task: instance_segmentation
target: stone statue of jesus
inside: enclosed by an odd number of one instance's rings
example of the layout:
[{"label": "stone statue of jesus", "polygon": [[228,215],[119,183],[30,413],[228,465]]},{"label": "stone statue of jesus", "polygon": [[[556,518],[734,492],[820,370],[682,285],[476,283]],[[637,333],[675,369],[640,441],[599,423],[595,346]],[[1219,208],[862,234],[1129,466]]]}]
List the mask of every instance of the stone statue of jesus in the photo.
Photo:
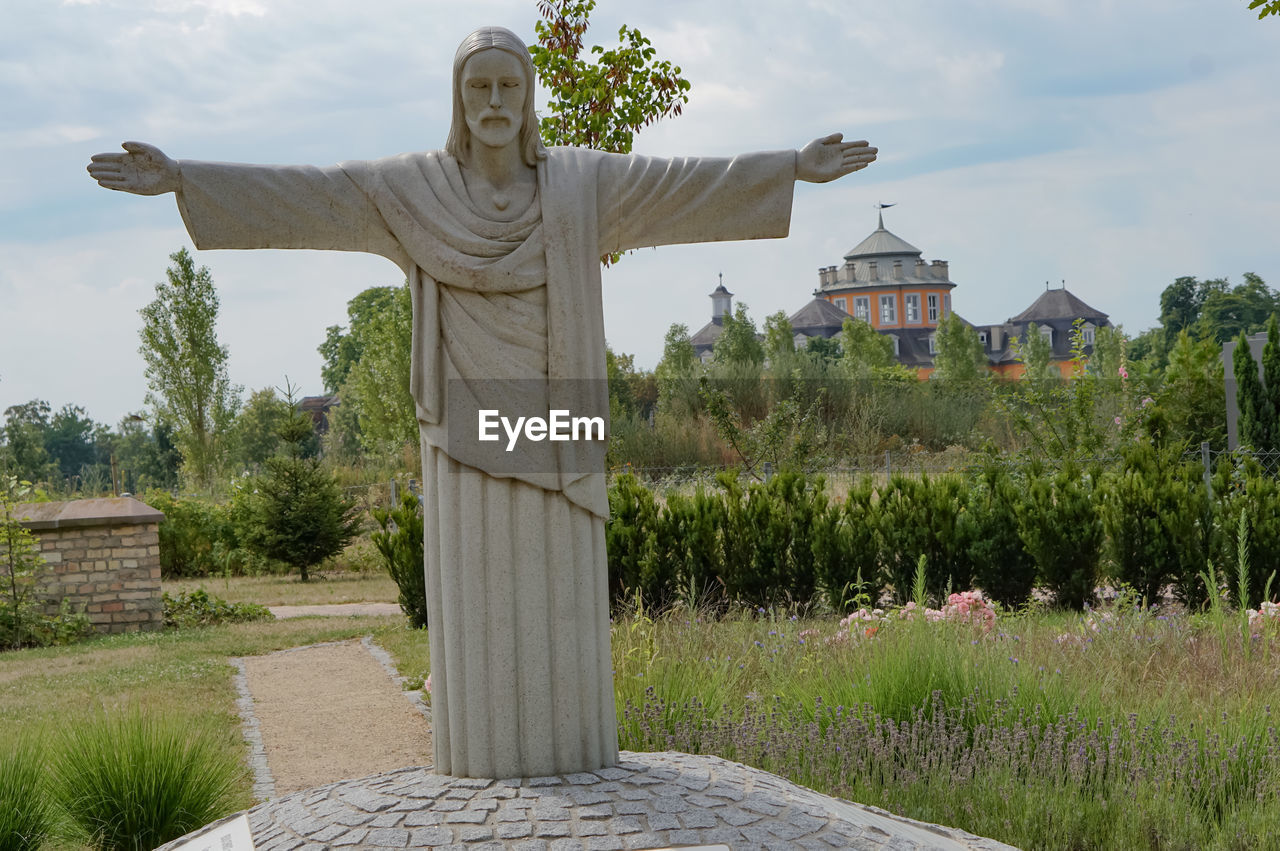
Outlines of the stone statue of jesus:
[{"label": "stone statue of jesus", "polygon": [[510,30],[489,26],[467,35],[454,57],[452,126],[444,149],[322,168],[175,161],[152,145],[126,141],[123,153],[94,155],[87,170],[103,187],[144,195],[172,193],[197,249],[300,248],[370,252],[390,258],[405,271],[413,299],[412,390],[420,423],[435,771],[453,776],[507,778],[589,771],[616,763],[618,751],[612,677],[604,527],[608,507],[602,463],[584,469],[560,446],[559,460],[518,471],[451,448],[445,405],[502,409],[505,379],[580,380],[604,393],[605,353],[600,271],[602,255],[644,246],[787,236],[794,181],[827,182],[870,165],[877,149],[835,134],[794,149],[723,159],[646,157],[541,145],[534,109],[535,74],[526,45]]}]

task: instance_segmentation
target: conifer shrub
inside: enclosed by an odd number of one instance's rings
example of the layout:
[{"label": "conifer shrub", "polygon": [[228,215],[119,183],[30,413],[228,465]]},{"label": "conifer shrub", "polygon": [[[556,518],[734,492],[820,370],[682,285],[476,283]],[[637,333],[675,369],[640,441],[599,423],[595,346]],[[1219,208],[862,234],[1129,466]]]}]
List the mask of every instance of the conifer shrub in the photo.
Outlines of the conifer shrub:
[{"label": "conifer shrub", "polygon": [[1021,495],[1016,484],[1006,469],[996,464],[989,464],[975,475],[971,485],[964,517],[965,533],[976,585],[991,599],[1011,608],[1023,607],[1028,601],[1036,581],[1036,562],[1026,547],[1018,530],[1017,508]]},{"label": "conifer shrub", "polygon": [[324,469],[317,458],[307,453],[315,438],[311,419],[293,408],[290,396],[290,414],[278,429],[285,451],[265,461],[263,472],[241,483],[233,499],[232,511],[239,537],[246,549],[262,558],[282,562],[298,570],[302,581],[309,581],[309,569],[339,553],[356,537],[361,527],[361,517],[355,505],[343,492],[332,473]]},{"label": "conifer shrub", "polygon": [[[1214,479],[1216,519],[1213,548],[1216,565],[1229,567],[1239,564],[1241,545],[1247,548],[1249,570],[1247,579],[1248,601],[1234,600],[1241,608],[1257,608],[1273,572],[1280,568],[1280,485],[1274,477],[1267,476],[1255,459],[1246,457],[1237,461],[1228,461],[1221,465]],[[1237,589],[1232,587],[1233,596],[1239,598]],[[1243,533],[1240,534],[1242,514],[1244,518]],[[1272,582],[1273,591],[1280,585]]]},{"label": "conifer shrub", "polygon": [[966,501],[966,486],[960,477],[949,475],[933,477],[923,474],[918,478],[895,473],[879,494],[876,520],[883,580],[892,587],[895,600],[903,604],[909,597],[920,556],[926,557],[926,587],[929,595],[940,600],[949,589],[969,589],[973,578],[973,569],[964,527],[960,516]]},{"label": "conifer shrub", "polygon": [[663,573],[670,586],[666,590],[671,602],[681,600],[693,607],[708,605],[719,606],[725,601],[724,588],[720,578],[723,571],[723,552],[720,541],[725,515],[724,502],[720,495],[700,487],[689,497],[675,491],[668,493],[662,510],[661,521],[656,529],[655,543],[671,567]]},{"label": "conifer shrub", "polygon": [[414,628],[428,627],[428,618],[425,585],[424,544],[424,524],[420,502],[416,494],[406,490],[401,496],[400,505],[390,509],[375,508],[371,511],[379,529],[371,533],[370,538],[382,558],[384,565],[399,589],[398,602],[403,612],[410,620]]},{"label": "conifer shrub", "polygon": [[1039,465],[1033,466],[1017,509],[1019,535],[1036,563],[1039,577],[1058,605],[1079,610],[1092,599],[1097,580],[1104,533],[1096,505],[1099,492],[1097,471],[1084,471],[1068,462],[1050,476]]},{"label": "conifer shrub", "polygon": [[606,524],[605,533],[609,575],[610,597],[615,601],[627,598],[639,591],[647,598],[658,591],[658,528],[661,521],[661,511],[651,491],[632,474],[624,474],[617,477],[609,491],[610,517]]},{"label": "conifer shrub", "polygon": [[1184,601],[1189,601],[1197,577],[1211,555],[1209,546],[1212,530],[1209,500],[1197,466],[1182,463],[1180,447],[1160,448],[1146,441],[1123,447],[1121,468],[1105,479],[1100,511],[1115,579],[1136,589],[1148,603],[1157,601],[1166,585],[1173,584]]},{"label": "conifer shrub", "polygon": [[855,602],[861,599],[873,603],[879,595],[878,564],[879,557],[874,489],[870,477],[863,477],[852,486],[841,503],[831,503],[825,511],[815,517],[811,545],[819,586],[832,610],[843,613],[856,608]]}]

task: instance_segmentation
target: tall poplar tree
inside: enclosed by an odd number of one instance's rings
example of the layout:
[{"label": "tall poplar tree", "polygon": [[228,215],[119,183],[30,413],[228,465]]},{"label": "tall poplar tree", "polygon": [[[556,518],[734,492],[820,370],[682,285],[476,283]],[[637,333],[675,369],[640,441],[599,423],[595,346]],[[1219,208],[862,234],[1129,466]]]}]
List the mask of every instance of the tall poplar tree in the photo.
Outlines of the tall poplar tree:
[{"label": "tall poplar tree", "polygon": [[169,257],[174,264],[166,270],[167,280],[156,284],[156,299],[139,311],[143,319],[140,353],[145,360],[148,389],[146,400],[159,420],[172,423],[183,460],[183,471],[193,485],[205,489],[212,483],[220,461],[221,439],[233,420],[238,404],[239,387],[232,385],[227,374],[228,349],[218,343],[215,326],[220,303],[208,267],[197,268],[185,247]]}]

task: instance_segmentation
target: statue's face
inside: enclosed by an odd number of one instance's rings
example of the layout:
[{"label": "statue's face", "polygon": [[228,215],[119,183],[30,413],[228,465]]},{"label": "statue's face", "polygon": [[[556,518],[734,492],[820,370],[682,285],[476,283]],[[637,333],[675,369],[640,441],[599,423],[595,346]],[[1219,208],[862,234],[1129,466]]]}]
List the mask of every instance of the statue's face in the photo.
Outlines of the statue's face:
[{"label": "statue's face", "polygon": [[523,110],[528,87],[523,66],[517,58],[503,50],[490,48],[478,52],[466,61],[461,74],[462,99],[466,122],[474,142],[490,147],[499,148],[515,143],[521,130]]}]

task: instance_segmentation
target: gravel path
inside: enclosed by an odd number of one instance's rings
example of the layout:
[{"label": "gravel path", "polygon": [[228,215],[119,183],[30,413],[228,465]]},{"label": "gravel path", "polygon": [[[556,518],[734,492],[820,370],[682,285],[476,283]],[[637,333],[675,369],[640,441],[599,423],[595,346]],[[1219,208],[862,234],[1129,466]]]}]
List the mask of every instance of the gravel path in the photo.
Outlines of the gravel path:
[{"label": "gravel path", "polygon": [[382,651],[369,643],[357,640],[299,648],[239,660],[251,701],[241,702],[249,739],[259,735],[269,777],[260,769],[256,793],[274,797],[342,780],[403,768],[430,764],[432,749],[429,721],[402,688],[386,660],[374,657]]}]

